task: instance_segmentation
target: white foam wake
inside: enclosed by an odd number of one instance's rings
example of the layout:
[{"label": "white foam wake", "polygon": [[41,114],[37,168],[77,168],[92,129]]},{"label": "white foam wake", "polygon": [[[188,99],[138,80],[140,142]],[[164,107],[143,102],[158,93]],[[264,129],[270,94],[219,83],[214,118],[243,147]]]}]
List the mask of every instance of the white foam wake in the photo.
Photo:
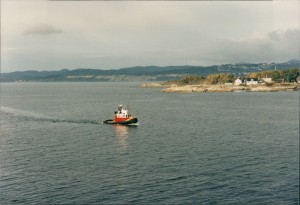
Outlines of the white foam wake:
[{"label": "white foam wake", "polygon": [[10,115],[14,117],[18,117],[20,119],[35,121],[45,122],[60,123],[79,123],[96,124],[100,124],[103,122],[99,122],[95,120],[91,120],[73,119],[59,119],[48,117],[42,114],[29,111],[16,109],[9,107],[1,106],[0,108],[1,114],[5,114]]}]

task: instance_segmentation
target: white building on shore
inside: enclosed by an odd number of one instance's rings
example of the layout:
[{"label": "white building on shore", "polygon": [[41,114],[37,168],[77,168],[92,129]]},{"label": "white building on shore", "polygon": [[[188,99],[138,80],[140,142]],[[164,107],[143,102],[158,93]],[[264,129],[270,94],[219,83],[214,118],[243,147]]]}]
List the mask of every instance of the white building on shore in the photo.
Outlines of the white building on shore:
[{"label": "white building on shore", "polygon": [[265,77],[267,78],[262,78],[262,81],[265,82],[269,83],[273,82],[272,79],[272,78]]},{"label": "white building on shore", "polygon": [[240,85],[244,82],[239,78],[238,78],[234,81],[234,85]]},{"label": "white building on shore", "polygon": [[258,79],[256,78],[247,78],[246,81],[246,85],[257,85],[258,83]]}]

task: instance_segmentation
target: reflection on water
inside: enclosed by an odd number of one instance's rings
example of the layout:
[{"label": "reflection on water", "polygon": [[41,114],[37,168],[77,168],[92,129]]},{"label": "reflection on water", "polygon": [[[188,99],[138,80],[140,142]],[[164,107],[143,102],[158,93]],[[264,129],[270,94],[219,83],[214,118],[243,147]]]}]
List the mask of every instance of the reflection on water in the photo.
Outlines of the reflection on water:
[{"label": "reflection on water", "polygon": [[119,143],[122,147],[126,148],[127,146],[127,141],[126,141],[128,137],[129,127],[127,126],[116,124],[118,125],[114,125],[114,129]]}]

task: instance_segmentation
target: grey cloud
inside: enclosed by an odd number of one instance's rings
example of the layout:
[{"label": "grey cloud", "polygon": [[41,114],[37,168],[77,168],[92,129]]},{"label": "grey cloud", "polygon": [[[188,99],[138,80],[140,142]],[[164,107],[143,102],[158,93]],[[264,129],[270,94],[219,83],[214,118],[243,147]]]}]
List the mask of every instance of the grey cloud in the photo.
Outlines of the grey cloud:
[{"label": "grey cloud", "polygon": [[213,45],[210,48],[207,53],[204,54],[204,56],[215,56],[215,61],[224,62],[273,62],[289,60],[293,58],[299,59],[299,29],[294,29],[292,30],[286,30],[284,31],[280,30],[264,34],[261,33],[241,40],[230,40],[226,39],[218,41]]},{"label": "grey cloud", "polygon": [[272,40],[276,41],[281,40],[288,40],[286,39],[296,40],[298,38],[299,34],[299,30],[297,29],[290,29],[285,31],[279,30],[268,33],[268,37]]},{"label": "grey cloud", "polygon": [[[181,1],[177,2],[148,2],[142,3],[129,1],[124,3],[98,2],[85,2],[73,4],[61,2],[57,5],[48,1],[40,1],[34,3],[30,1],[15,3],[7,0],[3,14],[3,23],[2,62],[1,67],[7,70],[17,70],[21,68],[27,68],[40,70],[51,69],[87,67],[100,68],[116,68],[140,65],[205,65],[242,62],[264,62],[283,61],[299,57],[299,30],[284,30],[292,28],[299,28],[299,19],[294,17],[300,12],[296,9],[298,3],[289,3],[289,1],[270,1],[257,4],[250,2],[204,2],[200,1],[194,2]],[[35,24],[37,18],[41,24]]]},{"label": "grey cloud", "polygon": [[46,35],[55,34],[59,34],[63,33],[63,30],[55,27],[51,25],[43,23],[39,23],[41,24],[38,24],[33,27],[28,29],[23,32],[23,35]]}]

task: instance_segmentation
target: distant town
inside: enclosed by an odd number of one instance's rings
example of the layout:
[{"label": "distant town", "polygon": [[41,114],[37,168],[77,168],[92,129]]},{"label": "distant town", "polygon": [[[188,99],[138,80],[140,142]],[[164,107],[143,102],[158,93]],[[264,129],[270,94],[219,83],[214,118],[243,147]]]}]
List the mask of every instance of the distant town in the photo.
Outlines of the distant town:
[{"label": "distant town", "polygon": [[[291,61],[280,63],[247,63],[225,64],[209,66],[166,66],[162,67],[156,66],[139,66],[126,68],[106,70],[86,68],[80,68],[72,70],[67,69],[63,69],[56,71],[36,71],[32,70],[7,73],[1,73],[1,82],[105,82],[109,81],[116,82],[121,82],[126,81],[130,82],[165,81],[182,80],[182,82],[189,80],[190,76],[197,76],[202,79],[206,79],[206,81],[220,79],[215,83],[250,84],[258,84],[264,82],[270,82],[271,80],[275,82],[283,81],[288,82],[296,81],[295,75],[287,77],[284,72],[282,77],[279,72],[292,69],[299,70],[300,60],[289,60]],[[269,72],[272,71],[277,71],[273,73],[266,73],[261,76],[254,76],[249,74],[258,72]],[[221,75],[221,77],[217,78],[213,75]],[[227,82],[223,82],[224,79]]]}]

